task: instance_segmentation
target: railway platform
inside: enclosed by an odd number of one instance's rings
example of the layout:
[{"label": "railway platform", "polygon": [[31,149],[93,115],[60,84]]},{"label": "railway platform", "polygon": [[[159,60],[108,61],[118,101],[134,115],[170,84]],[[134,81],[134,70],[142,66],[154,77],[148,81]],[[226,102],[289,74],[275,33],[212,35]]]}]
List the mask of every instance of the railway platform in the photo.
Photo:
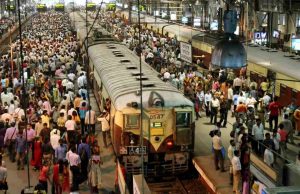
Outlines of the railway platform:
[{"label": "railway platform", "polygon": [[230,185],[229,178],[229,163],[227,162],[225,163],[225,167],[226,171],[225,172],[217,171],[211,168],[214,168],[212,163],[213,159],[213,155],[209,155],[207,156],[202,156],[194,157],[192,162],[196,169],[200,175],[200,179],[201,183],[205,185],[209,192],[220,194],[227,194],[232,193],[232,185]]}]

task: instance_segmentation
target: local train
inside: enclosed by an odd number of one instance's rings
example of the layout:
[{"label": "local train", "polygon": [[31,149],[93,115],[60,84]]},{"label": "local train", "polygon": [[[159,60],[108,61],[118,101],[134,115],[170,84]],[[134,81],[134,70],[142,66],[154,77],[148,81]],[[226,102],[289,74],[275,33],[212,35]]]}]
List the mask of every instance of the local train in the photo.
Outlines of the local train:
[{"label": "local train", "polygon": [[[107,37],[103,39],[95,39],[93,43],[88,46],[89,68],[91,84],[97,101],[101,111],[110,102],[109,108],[110,116],[111,138],[114,151],[120,162],[123,162],[127,172],[131,174],[138,174],[144,171],[145,176],[160,176],[164,174],[174,175],[186,172],[189,168],[194,147],[195,116],[193,103],[174,87],[170,83],[162,81],[158,76],[158,72],[146,63],[142,61],[140,66],[140,59],[135,53],[119,42],[110,40]],[[84,31],[77,29],[80,41],[83,43]],[[83,20],[82,16],[75,20]],[[103,28],[98,30],[105,31]]]},{"label": "local train", "polygon": [[[111,137],[115,153],[125,165],[127,172],[132,173],[140,173],[142,165],[142,154],[145,167],[145,175],[159,175],[162,173],[170,173],[174,174],[187,171],[194,143],[194,131],[195,127],[193,103],[174,87],[158,78],[158,73],[147,64],[142,61],[142,74],[140,74],[140,61],[139,57],[125,46],[117,42],[108,42],[104,41],[93,45],[88,48],[89,62],[89,67],[93,74],[93,84],[95,95],[102,111],[108,98],[111,101],[110,115]],[[142,84],[139,83],[142,78]]]}]

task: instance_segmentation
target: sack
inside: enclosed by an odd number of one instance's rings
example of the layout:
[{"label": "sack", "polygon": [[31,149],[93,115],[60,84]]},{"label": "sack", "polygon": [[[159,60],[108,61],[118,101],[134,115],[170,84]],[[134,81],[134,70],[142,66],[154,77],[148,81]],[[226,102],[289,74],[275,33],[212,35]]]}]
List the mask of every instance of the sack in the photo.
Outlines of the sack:
[{"label": "sack", "polygon": [[87,161],[88,157],[85,149],[83,147],[80,152],[80,157],[81,161]]},{"label": "sack", "polygon": [[221,150],[222,154],[224,160],[225,159],[226,153],[226,151],[224,147],[223,146]]},{"label": "sack", "polygon": [[7,182],[2,182],[4,183],[0,183],[0,190],[6,190],[4,191],[8,190],[8,186]]}]

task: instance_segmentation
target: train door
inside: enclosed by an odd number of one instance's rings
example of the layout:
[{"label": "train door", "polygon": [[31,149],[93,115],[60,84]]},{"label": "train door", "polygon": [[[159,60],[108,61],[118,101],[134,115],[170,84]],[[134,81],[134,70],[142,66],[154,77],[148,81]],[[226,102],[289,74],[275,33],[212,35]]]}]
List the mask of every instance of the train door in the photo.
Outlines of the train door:
[{"label": "train door", "polygon": [[263,82],[265,78],[264,76],[251,71],[250,72],[250,78],[251,80],[255,80],[257,82],[258,88],[260,86],[261,82]]},{"label": "train door", "polygon": [[292,98],[291,100],[293,103],[294,101],[296,105],[299,106],[300,106],[300,92],[298,90],[292,89],[292,96],[291,94]]},{"label": "train door", "polygon": [[290,104],[291,103],[292,95],[292,89],[289,87],[283,84],[281,84],[280,87],[280,96],[279,101],[281,105],[282,106],[286,106]]}]

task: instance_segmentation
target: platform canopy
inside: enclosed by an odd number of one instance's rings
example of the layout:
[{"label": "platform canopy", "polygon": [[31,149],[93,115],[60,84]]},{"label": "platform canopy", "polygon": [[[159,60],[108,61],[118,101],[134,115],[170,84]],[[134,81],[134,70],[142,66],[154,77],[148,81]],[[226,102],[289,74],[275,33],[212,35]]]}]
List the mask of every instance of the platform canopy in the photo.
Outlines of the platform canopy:
[{"label": "platform canopy", "polygon": [[212,58],[211,62],[213,68],[225,68],[238,69],[246,66],[247,65],[246,58],[247,60],[247,55],[244,47],[238,40],[234,40],[226,39],[220,41],[216,44],[212,54]]}]

